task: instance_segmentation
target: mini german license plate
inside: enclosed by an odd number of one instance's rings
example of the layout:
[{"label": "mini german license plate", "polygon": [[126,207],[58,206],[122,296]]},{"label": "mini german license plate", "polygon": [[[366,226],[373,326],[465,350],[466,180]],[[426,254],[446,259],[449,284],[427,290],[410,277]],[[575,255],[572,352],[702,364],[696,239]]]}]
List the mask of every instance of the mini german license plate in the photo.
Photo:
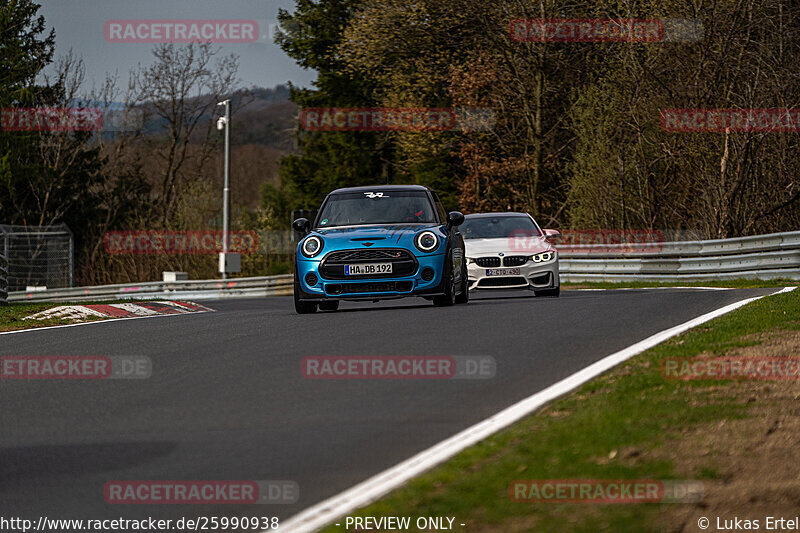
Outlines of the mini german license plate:
[{"label": "mini german license plate", "polygon": [[345,276],[361,275],[390,274],[392,273],[392,263],[367,263],[365,264],[348,264],[344,266],[344,272]]}]

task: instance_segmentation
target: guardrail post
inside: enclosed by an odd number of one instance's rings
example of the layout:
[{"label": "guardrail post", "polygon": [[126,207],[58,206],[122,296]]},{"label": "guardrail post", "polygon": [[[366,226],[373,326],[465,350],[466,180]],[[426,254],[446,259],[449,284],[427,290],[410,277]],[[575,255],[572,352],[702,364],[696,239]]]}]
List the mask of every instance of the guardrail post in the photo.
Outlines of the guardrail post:
[{"label": "guardrail post", "polygon": [[6,258],[2,255],[0,255],[0,306],[8,305],[7,298],[7,288],[8,264]]}]

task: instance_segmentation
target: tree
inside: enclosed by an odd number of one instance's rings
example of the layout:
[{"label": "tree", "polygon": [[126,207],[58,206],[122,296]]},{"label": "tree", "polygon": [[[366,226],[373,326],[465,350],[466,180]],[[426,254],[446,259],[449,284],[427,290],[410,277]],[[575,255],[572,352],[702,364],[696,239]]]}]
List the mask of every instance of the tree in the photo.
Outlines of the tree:
[{"label": "tree", "polygon": [[[78,239],[83,239],[94,218],[93,213],[97,209],[96,186],[101,180],[102,159],[98,147],[87,145],[94,134],[90,131],[13,131],[7,129],[0,132],[0,216],[5,223],[24,225],[47,225],[66,222]],[[83,67],[70,55],[59,63],[55,79],[36,84],[36,77],[52,60],[55,35],[53,31],[44,37],[44,18],[36,15],[40,6],[28,0],[8,0],[0,5],[0,106],[7,112],[34,108],[39,110],[72,108],[77,112],[86,111],[86,106],[75,101],[75,89],[82,83]]]},{"label": "tree", "polygon": [[163,134],[157,132],[141,138],[145,148],[152,156],[152,175],[158,179],[153,185],[162,226],[170,228],[183,192],[189,185],[211,182],[207,167],[216,143],[211,136],[214,131],[213,115],[216,111],[218,102],[230,96],[237,87],[238,59],[232,55],[213,61],[217,51],[207,43],[182,46],[163,44],[153,49],[154,63],[138,69],[132,77],[133,104],[144,111],[144,121],[153,121],[157,131],[165,130]]},{"label": "tree", "polygon": [[[391,162],[394,146],[382,136],[367,132],[319,132],[297,130],[299,154],[286,155],[281,161],[280,174],[280,191],[274,191],[268,184],[262,196],[265,208],[276,214],[277,220],[286,221],[292,208],[317,208],[325,194],[331,190],[340,187],[392,182],[394,178]],[[291,88],[291,100],[301,107],[367,107],[375,104],[371,96],[374,83],[368,77],[356,75],[346,70],[337,49],[349,20],[362,4],[362,0],[298,0],[293,14],[281,9],[279,16],[281,30],[275,39],[281,48],[302,67],[316,69],[318,76],[311,89]]]}]

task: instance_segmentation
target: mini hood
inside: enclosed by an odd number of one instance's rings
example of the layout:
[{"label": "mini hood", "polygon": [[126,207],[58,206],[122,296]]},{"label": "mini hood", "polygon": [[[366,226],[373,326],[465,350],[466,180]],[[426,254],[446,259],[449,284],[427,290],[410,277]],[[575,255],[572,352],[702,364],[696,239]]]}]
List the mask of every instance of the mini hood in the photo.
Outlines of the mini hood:
[{"label": "mini hood", "polygon": [[314,229],[310,235],[317,235],[324,240],[323,256],[331,251],[353,249],[405,248],[416,254],[420,253],[414,243],[416,235],[426,230],[432,231],[439,236],[440,244],[430,254],[435,255],[444,253],[447,236],[445,226],[434,223],[416,223],[414,224],[396,224],[319,228]]},{"label": "mini hood", "polygon": [[[329,228],[317,228],[312,232],[320,235],[327,241],[336,241],[339,246],[343,245],[345,240],[355,243],[370,241],[378,247],[401,245],[406,239],[412,239],[414,235],[426,229],[439,229],[440,225],[433,223],[420,223],[418,224],[395,224],[339,227]],[[444,236],[443,232],[437,231],[440,236]]]}]

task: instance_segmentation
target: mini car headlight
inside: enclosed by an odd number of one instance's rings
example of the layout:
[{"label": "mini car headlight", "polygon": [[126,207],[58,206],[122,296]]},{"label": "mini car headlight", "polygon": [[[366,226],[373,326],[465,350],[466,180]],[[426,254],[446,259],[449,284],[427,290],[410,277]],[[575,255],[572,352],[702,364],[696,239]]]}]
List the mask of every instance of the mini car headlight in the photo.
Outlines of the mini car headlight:
[{"label": "mini car headlight", "polygon": [[317,236],[313,235],[305,240],[301,246],[301,250],[304,256],[310,258],[314,257],[319,254],[322,249],[324,245],[322,239]]},{"label": "mini car headlight", "polygon": [[429,252],[433,251],[437,247],[439,243],[439,239],[436,234],[430,231],[423,231],[415,237],[415,244],[418,249],[423,252]]},{"label": "mini car headlight", "polygon": [[531,260],[536,263],[544,262],[548,262],[552,260],[555,256],[555,252],[546,252],[537,254],[531,256]]}]

